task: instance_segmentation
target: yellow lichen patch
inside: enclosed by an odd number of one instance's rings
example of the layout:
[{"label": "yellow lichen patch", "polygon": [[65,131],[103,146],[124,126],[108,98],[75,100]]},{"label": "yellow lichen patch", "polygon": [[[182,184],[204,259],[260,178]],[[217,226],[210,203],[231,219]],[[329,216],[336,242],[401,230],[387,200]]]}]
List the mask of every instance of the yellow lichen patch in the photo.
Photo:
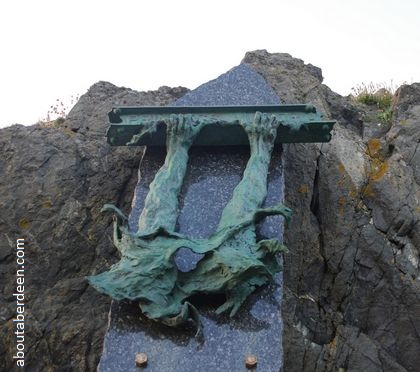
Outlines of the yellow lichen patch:
[{"label": "yellow lichen patch", "polygon": [[380,140],[376,138],[373,138],[368,141],[367,148],[367,153],[370,157],[370,163],[371,167],[370,171],[368,175],[369,182],[374,181],[374,182],[378,181],[385,175],[389,168],[388,162],[384,158],[383,154],[381,152],[382,148],[381,145]]},{"label": "yellow lichen patch", "polygon": [[346,197],[342,196],[344,197],[341,197],[338,199],[338,203],[340,206],[344,206],[347,202]]},{"label": "yellow lichen patch", "polygon": [[357,198],[358,194],[357,190],[355,188],[351,188],[353,189],[350,189],[349,194],[348,194],[350,198],[354,199]]},{"label": "yellow lichen patch", "polygon": [[21,229],[28,229],[30,226],[30,221],[25,217],[24,217],[19,220],[18,225]]},{"label": "yellow lichen patch", "polygon": [[344,208],[347,202],[347,201],[346,197],[340,197],[338,200],[338,206],[339,204],[338,213],[341,215],[343,215],[345,210],[345,208]]},{"label": "yellow lichen patch", "polygon": [[299,193],[303,194],[307,194],[309,192],[309,188],[306,186],[300,186],[298,190]]},{"label": "yellow lichen patch", "polygon": [[336,349],[338,341],[338,336],[336,335],[332,341],[328,344],[328,346],[331,351]]},{"label": "yellow lichen patch", "polygon": [[372,138],[368,140],[368,155],[369,155],[374,158],[378,156],[381,149],[381,144],[379,139],[375,138]]},{"label": "yellow lichen patch", "polygon": [[52,202],[49,200],[45,200],[42,204],[42,208],[48,209],[52,208]]},{"label": "yellow lichen patch", "polygon": [[371,180],[376,181],[380,180],[385,174],[388,170],[389,169],[388,162],[384,161],[384,163],[378,160],[372,162],[372,171],[370,177]]},{"label": "yellow lichen patch", "polygon": [[344,173],[346,170],[344,165],[343,164],[339,164],[338,169],[340,173]]},{"label": "yellow lichen patch", "polygon": [[369,182],[364,189],[362,191],[362,196],[365,197],[373,197],[375,195],[373,191],[372,186]]},{"label": "yellow lichen patch", "polygon": [[63,129],[63,130],[69,137],[73,137],[75,134],[75,132],[74,132],[70,129],[66,127],[64,128]]}]

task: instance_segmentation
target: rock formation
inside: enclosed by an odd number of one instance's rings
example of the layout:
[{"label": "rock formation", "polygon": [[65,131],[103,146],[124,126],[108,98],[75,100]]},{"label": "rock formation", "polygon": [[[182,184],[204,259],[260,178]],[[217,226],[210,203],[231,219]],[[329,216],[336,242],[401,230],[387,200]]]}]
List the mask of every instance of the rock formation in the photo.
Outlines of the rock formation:
[{"label": "rock formation", "polygon": [[[284,337],[284,371],[415,371],[420,363],[420,293],[419,270],[420,228],[419,222],[420,140],[420,84],[404,85],[396,92],[391,125],[378,131],[375,122],[366,121],[366,108],[348,98],[340,96],[322,84],[322,70],[288,55],[256,51],[247,53],[243,61],[263,76],[285,103],[311,102],[328,116],[338,120],[332,140],[329,144],[291,144],[285,146],[286,204],[294,210],[292,223],[285,233],[285,242],[291,252],[285,256],[283,316],[285,324]],[[165,105],[187,93],[185,88],[161,88],[157,91],[140,93],[101,82],[91,87],[75,106],[64,122],[53,125],[14,126],[0,130],[0,300],[0,370],[11,370],[16,343],[12,319],[15,315],[16,301],[10,295],[16,287],[15,239],[25,237],[26,285],[25,363],[33,370],[94,371],[99,360],[109,307],[109,299],[90,288],[83,277],[103,271],[118,259],[111,241],[111,220],[99,212],[104,203],[112,202],[128,212],[142,154],[142,148],[111,148],[105,143],[106,115],[112,105]]]},{"label": "rock formation", "polygon": [[420,361],[420,308],[419,253],[420,245],[419,172],[420,156],[417,150],[420,139],[420,83],[401,87],[396,94],[393,110],[392,126],[383,137],[375,138],[364,135],[374,123],[364,123],[364,107],[336,94],[323,84],[320,70],[286,54],[269,54],[263,50],[246,54],[244,60],[265,77],[280,97],[286,97],[286,103],[312,102],[328,115],[339,121],[330,143],[289,145],[285,147],[285,161],[286,203],[294,212],[292,224],[285,234],[290,253],[285,256],[283,317],[285,321],[285,371],[376,371],[415,371]]},{"label": "rock formation", "polygon": [[137,171],[143,148],[111,148],[104,138],[108,120],[107,115],[112,105],[165,105],[188,92],[185,88],[171,88],[163,87],[156,91],[141,93],[102,82],[91,87],[69,114],[65,122],[55,125],[26,127],[17,125],[0,130],[0,236],[0,371],[11,371],[14,364],[12,356],[16,354],[15,326],[12,321],[16,313],[16,299],[10,295],[16,291],[16,238],[25,237],[25,311],[25,363],[30,371],[94,371],[99,360],[106,328],[110,299],[101,295],[88,285],[85,276],[103,271],[118,259],[112,243],[112,221],[99,212],[106,202],[113,201],[127,211],[137,179]]}]

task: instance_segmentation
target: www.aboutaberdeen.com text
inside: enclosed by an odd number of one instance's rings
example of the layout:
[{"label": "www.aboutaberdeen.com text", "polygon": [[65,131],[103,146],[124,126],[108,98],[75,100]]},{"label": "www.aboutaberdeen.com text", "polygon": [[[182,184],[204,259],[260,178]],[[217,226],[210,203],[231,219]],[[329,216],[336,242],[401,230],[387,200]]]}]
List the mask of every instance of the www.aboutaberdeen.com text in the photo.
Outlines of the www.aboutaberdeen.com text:
[{"label": "www.aboutaberdeen.com text", "polygon": [[25,355],[24,339],[25,331],[25,314],[24,301],[25,299],[24,294],[25,258],[25,242],[23,238],[19,238],[16,242],[16,261],[17,265],[16,278],[16,290],[13,296],[16,297],[16,318],[12,319],[15,324],[16,346],[16,353],[13,357],[16,361],[16,365],[19,367],[24,367]]}]

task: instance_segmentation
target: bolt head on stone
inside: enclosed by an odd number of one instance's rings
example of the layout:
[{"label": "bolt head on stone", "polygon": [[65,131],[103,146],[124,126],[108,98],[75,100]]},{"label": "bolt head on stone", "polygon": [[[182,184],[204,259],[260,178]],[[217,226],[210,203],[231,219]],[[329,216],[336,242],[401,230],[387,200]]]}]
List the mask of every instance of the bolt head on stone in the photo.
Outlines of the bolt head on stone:
[{"label": "bolt head on stone", "polygon": [[136,366],[141,367],[145,366],[146,365],[148,360],[147,355],[148,354],[142,353],[137,353],[135,357],[135,360]]},{"label": "bolt head on stone", "polygon": [[257,364],[257,357],[254,355],[248,355],[245,360],[246,367],[248,368],[252,368],[256,366]]}]

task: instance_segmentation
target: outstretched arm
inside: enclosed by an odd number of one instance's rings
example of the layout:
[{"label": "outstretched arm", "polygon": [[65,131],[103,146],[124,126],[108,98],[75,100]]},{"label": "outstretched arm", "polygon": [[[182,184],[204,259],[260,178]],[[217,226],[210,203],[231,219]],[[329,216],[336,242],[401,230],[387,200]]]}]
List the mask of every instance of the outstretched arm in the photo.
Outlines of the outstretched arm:
[{"label": "outstretched arm", "polygon": [[253,123],[244,126],[249,138],[251,153],[242,179],[234,190],[232,198],[224,209],[219,223],[218,230],[220,230],[231,225],[239,223],[250,213],[261,207],[267,193],[267,179],[268,169],[279,123],[273,117],[256,112]]},{"label": "outstretched arm", "polygon": [[187,167],[188,157],[188,151],[198,133],[203,125],[193,119],[191,115],[172,115],[170,121],[167,125],[167,153],[164,165],[160,168],[150,186],[149,192],[145,200],[144,208],[139,218],[139,224],[138,233],[145,234],[155,231],[159,228],[163,228],[168,231],[174,231],[177,218],[178,199],[178,195],[181,188]]}]

